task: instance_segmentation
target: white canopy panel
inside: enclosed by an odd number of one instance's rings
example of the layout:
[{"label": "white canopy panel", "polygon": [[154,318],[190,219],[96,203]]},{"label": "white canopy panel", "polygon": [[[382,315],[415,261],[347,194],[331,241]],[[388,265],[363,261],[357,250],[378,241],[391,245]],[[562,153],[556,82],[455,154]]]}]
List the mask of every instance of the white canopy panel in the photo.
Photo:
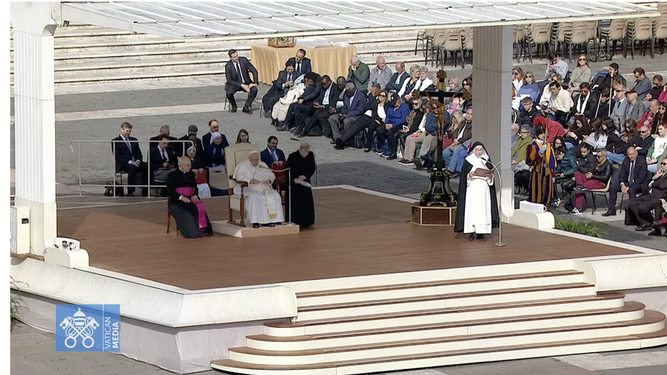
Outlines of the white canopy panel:
[{"label": "white canopy panel", "polygon": [[659,15],[655,8],[626,2],[604,1],[482,1],[458,2],[437,0],[427,2],[345,1],[243,1],[191,2],[61,2],[59,8],[54,8],[54,20],[78,22],[172,37],[197,38],[214,36],[221,37],[234,37],[295,36],[307,34],[347,32],[363,32],[389,30],[422,30],[430,28],[485,26],[623,18],[654,17]]}]

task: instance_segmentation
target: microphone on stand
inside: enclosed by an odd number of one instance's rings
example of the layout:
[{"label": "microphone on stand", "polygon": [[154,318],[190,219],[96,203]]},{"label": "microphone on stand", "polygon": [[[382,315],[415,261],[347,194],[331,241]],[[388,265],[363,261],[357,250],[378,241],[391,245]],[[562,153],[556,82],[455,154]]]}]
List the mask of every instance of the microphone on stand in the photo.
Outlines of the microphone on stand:
[{"label": "microphone on stand", "polygon": [[499,201],[498,203],[499,223],[499,233],[498,242],[494,243],[495,246],[502,247],[506,246],[506,243],[502,242],[502,220],[500,217],[501,210],[500,203],[502,200],[502,178],[499,171],[497,171],[497,167],[499,166],[501,162],[499,162],[494,166],[491,162],[487,160],[487,168],[490,163],[491,165],[491,170],[497,174],[497,182],[498,180],[500,190],[499,191],[500,196],[498,197]]}]

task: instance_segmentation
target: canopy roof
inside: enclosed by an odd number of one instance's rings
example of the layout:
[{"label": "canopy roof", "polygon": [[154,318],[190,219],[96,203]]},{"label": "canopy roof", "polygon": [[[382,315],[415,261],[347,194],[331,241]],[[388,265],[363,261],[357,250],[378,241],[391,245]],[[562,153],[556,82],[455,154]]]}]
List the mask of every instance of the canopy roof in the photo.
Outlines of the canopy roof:
[{"label": "canopy roof", "polygon": [[218,37],[240,37],[291,36],[351,32],[424,30],[430,28],[465,27],[606,19],[648,17],[654,17],[659,15],[655,8],[626,2],[598,1],[480,1],[460,2],[435,0],[424,2],[380,1],[227,1],[207,2],[62,2],[59,8],[54,8],[54,19],[59,22],[70,21],[164,36],[185,38]]}]

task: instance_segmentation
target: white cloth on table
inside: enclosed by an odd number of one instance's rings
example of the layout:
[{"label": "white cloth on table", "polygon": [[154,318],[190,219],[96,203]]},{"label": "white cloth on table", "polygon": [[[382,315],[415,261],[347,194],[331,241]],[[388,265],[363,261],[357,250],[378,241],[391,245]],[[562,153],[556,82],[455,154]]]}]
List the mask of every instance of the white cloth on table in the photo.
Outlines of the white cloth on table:
[{"label": "white cloth on table", "polygon": [[[247,220],[251,223],[261,223],[259,224],[282,222],[284,221],[284,214],[282,210],[282,205],[279,193],[274,190],[271,185],[275,179],[275,175],[267,165],[263,162],[259,161],[257,166],[253,166],[249,160],[245,160],[236,166],[233,177],[237,180],[247,182],[248,186],[244,189],[243,193],[245,200],[245,213]],[[234,195],[241,195],[241,185],[234,186]],[[253,184],[250,183],[253,179],[259,181],[259,183]]]}]

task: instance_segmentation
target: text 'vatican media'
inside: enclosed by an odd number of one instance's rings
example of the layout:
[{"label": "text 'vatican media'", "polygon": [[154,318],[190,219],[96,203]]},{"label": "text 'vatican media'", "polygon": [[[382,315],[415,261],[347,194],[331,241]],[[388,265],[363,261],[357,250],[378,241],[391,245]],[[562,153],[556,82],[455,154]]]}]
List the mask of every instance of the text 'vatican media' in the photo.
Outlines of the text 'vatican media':
[{"label": "text 'vatican media'", "polygon": [[103,351],[120,352],[120,305],[56,305],[56,351]]}]

